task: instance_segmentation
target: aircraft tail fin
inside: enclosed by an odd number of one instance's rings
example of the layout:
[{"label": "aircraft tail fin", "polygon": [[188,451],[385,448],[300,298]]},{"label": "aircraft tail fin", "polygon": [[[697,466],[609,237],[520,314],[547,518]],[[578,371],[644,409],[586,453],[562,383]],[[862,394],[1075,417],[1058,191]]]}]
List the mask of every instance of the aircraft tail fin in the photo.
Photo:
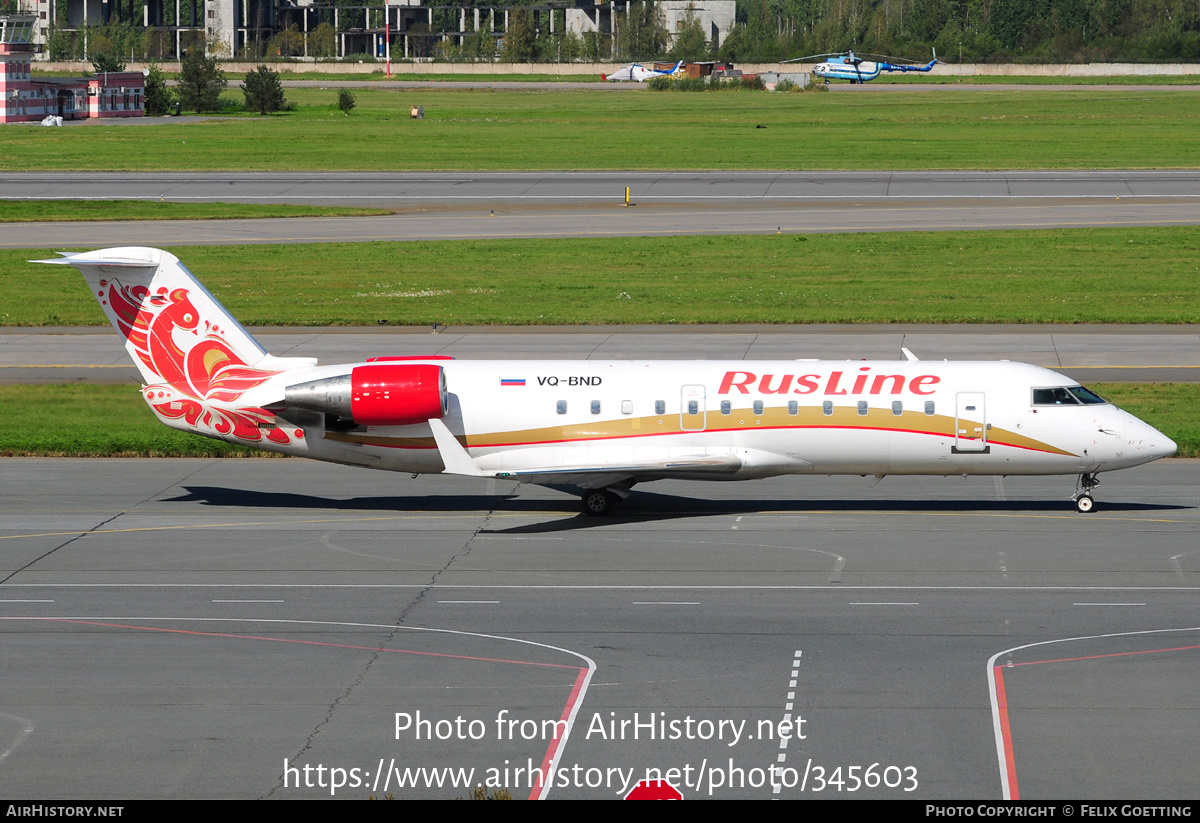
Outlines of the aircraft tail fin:
[{"label": "aircraft tail fin", "polygon": [[140,247],[120,247],[80,253],[60,253],[62,258],[32,262],[73,266],[81,272],[114,328],[122,337],[146,384],[168,386],[193,398],[231,401],[283,370],[316,364],[312,358],[276,358],[270,355],[173,254],[159,249]]}]

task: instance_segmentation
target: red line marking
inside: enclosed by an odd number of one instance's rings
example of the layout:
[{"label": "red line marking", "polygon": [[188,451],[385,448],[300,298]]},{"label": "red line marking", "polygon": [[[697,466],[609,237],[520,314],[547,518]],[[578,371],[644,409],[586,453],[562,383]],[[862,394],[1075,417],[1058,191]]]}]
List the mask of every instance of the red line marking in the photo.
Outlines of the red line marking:
[{"label": "red line marking", "polygon": [[1005,688],[1001,666],[994,666],[993,671],[997,695],[997,707],[1000,718],[1002,739],[1005,757],[1005,768],[1008,776],[1009,794],[1009,800],[1020,800],[1017,778]]},{"label": "red line marking", "polygon": [[[1005,768],[1008,775],[1010,794],[1010,799],[1019,800],[1019,795],[1008,709],[1002,671],[1004,667],[996,665],[993,670],[997,696],[997,710],[1000,718],[1002,739],[1005,757]],[[1081,661],[1200,649],[1200,645],[1186,646],[1075,657],[1041,660],[1006,664],[1011,667],[1034,665],[1049,663],[1076,662]]]},{"label": "red line marking", "polygon": [[[588,670],[580,667],[573,689],[560,716],[560,721],[568,720],[573,707],[577,700]],[[551,762],[562,742],[562,738],[556,735],[552,740],[547,750],[541,766],[541,775],[544,777],[548,775]],[[538,783],[532,789],[528,800],[537,800],[543,785],[543,780],[539,779]]]},{"label": "red line marking", "polygon": [[1104,654],[1070,658],[1052,659],[1011,664],[1015,666],[1035,665],[1045,663],[1057,663],[1099,659],[1166,652],[1200,649],[1200,645],[1189,646],[1116,653]]},{"label": "red line marking", "polygon": [[543,667],[574,669],[579,667],[562,664],[554,664],[515,660],[419,651],[404,649],[387,649],[378,647],[272,637],[209,632],[132,625],[116,624],[95,621],[67,620],[55,618],[33,618],[57,622],[167,633],[223,638],[255,640],[348,649],[438,657],[485,662],[494,662]]}]

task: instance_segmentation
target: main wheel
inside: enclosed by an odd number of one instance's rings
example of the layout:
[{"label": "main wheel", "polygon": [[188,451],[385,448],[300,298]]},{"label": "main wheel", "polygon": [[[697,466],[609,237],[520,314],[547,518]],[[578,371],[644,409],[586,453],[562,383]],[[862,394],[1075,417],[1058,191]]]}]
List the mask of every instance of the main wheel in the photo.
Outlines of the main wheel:
[{"label": "main wheel", "polygon": [[1094,509],[1094,499],[1089,495],[1085,494],[1080,496],[1075,500],[1077,510],[1081,513],[1091,513]]},{"label": "main wheel", "polygon": [[584,513],[590,516],[605,516],[611,513],[618,500],[617,496],[610,492],[600,489],[586,491],[582,498],[582,505]]}]

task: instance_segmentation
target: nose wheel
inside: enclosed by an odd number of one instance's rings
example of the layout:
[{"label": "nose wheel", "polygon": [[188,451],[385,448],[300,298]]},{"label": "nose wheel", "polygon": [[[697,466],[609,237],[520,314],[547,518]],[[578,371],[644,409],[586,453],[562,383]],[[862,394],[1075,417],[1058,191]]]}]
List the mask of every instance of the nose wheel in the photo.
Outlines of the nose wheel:
[{"label": "nose wheel", "polygon": [[1074,498],[1077,511],[1081,513],[1089,513],[1094,511],[1095,503],[1092,493],[1092,490],[1099,485],[1099,481],[1096,477],[1094,473],[1087,473],[1080,476]]}]

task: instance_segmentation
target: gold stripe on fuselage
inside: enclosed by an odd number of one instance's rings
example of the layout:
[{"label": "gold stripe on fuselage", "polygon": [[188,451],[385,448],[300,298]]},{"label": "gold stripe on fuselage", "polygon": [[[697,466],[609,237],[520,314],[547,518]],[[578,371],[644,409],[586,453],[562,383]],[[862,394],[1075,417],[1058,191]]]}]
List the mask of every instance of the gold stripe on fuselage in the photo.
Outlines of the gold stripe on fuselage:
[{"label": "gold stripe on fuselage", "polygon": [[[899,415],[886,408],[871,408],[866,415],[859,415],[855,407],[835,407],[832,415],[825,415],[820,407],[803,407],[796,416],[779,407],[765,409],[763,414],[756,416],[750,408],[734,409],[728,416],[715,411],[707,411],[704,429],[683,428],[680,414],[600,420],[588,423],[498,432],[476,433],[456,438],[468,448],[492,448],[522,445],[574,444],[602,440],[669,435],[791,429],[799,430],[832,428],[885,431],[892,430],[950,438],[954,438],[955,419],[944,415],[926,415],[919,411],[906,411]],[[433,449],[436,445],[432,436],[394,437],[371,432],[356,433],[326,432],[325,440],[393,448]],[[1002,428],[993,427],[988,433],[988,442],[1058,455],[1075,456],[1070,452]],[[700,415],[687,416],[698,425]]]}]

